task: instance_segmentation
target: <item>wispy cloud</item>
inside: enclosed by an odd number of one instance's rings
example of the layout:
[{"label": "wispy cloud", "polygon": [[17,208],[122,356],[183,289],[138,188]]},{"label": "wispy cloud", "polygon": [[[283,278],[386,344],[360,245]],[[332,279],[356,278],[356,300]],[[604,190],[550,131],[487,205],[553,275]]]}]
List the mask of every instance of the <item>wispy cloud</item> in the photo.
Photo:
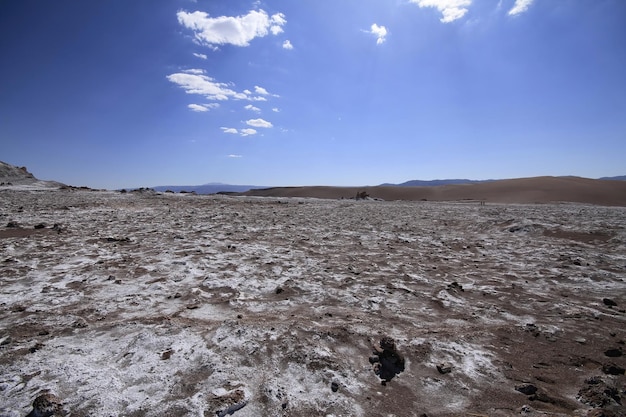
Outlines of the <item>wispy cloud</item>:
[{"label": "wispy cloud", "polygon": [[210,100],[228,100],[229,98],[246,99],[246,94],[237,92],[231,89],[228,84],[218,82],[214,79],[202,73],[195,72],[195,70],[189,70],[185,72],[167,75],[168,80],[178,85],[185,90],[187,94],[198,94],[204,96]]},{"label": "wispy cloud", "polygon": [[410,0],[410,2],[417,4],[420,8],[427,7],[431,7],[435,8],[442,13],[443,17],[439,20],[444,23],[448,23],[459,19],[465,15],[468,11],[467,7],[471,6],[472,0]]},{"label": "wispy cloud", "polygon": [[221,127],[221,129],[224,133],[233,134],[237,134],[239,133],[237,129],[233,128]]},{"label": "wispy cloud", "polygon": [[254,135],[258,132],[254,129],[250,128],[243,128],[245,129],[241,129],[241,136],[245,136]]},{"label": "wispy cloud", "polygon": [[282,45],[283,49],[292,50],[294,48],[290,40],[285,40]]},{"label": "wispy cloud", "polygon": [[208,58],[207,55],[199,53],[193,53],[194,56],[199,58],[205,60]]},{"label": "wispy cloud", "polygon": [[210,103],[208,104],[190,104],[189,103],[188,108],[195,112],[206,112],[212,109],[219,107],[219,103]]},{"label": "wispy cloud", "polygon": [[190,69],[177,73],[171,74],[166,77],[169,81],[184,89],[187,94],[196,94],[204,96],[207,100],[227,100],[232,99],[239,100],[262,101],[267,101],[266,96],[279,97],[276,95],[270,94],[263,87],[255,86],[255,94],[260,94],[253,96],[252,92],[247,89],[240,92],[234,91],[232,83],[224,83],[216,81],[214,78],[207,76],[204,70],[198,69]]},{"label": "wispy cloud", "polygon": [[526,12],[534,0],[516,0],[514,5],[512,9],[507,14],[513,16]]},{"label": "wispy cloud", "polygon": [[256,119],[251,119],[246,121],[247,125],[259,128],[269,128],[273,127],[272,123],[260,118]]},{"label": "wispy cloud", "polygon": [[273,113],[274,112],[278,112],[276,113],[280,112],[280,109],[275,107],[276,108],[272,108]]},{"label": "wispy cloud", "polygon": [[248,106],[247,104],[244,108],[247,110],[253,111],[258,113],[262,110],[261,109],[250,104]]},{"label": "wispy cloud", "polygon": [[376,43],[379,45],[385,42],[387,34],[387,30],[385,26],[379,26],[375,23],[371,25],[370,32],[369,32],[377,37],[377,39]]},{"label": "wispy cloud", "polygon": [[244,156],[237,154],[230,154],[226,156],[228,156],[228,158],[241,158]]},{"label": "wispy cloud", "polygon": [[200,11],[191,12],[181,11],[177,13],[178,22],[185,27],[193,31],[196,40],[200,43],[209,46],[229,44],[237,46],[248,46],[250,41],[258,37],[264,37],[270,32],[275,35],[284,31],[282,28],[286,23],[285,16],[281,13],[270,16],[263,10],[251,10],[248,14],[240,16],[228,16],[210,17],[208,13]]}]

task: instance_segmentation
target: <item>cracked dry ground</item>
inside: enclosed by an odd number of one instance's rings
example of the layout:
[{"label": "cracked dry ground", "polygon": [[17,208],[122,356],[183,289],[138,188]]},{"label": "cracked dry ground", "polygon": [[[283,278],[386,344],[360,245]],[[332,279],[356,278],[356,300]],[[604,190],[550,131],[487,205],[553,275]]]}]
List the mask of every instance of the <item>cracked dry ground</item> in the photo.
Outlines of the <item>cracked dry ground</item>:
[{"label": "cracked dry ground", "polygon": [[[398,202],[252,198],[141,193],[0,190],[0,416],[25,416],[36,395],[48,389],[65,401],[65,410],[73,416],[369,416],[431,416],[586,415],[595,408],[624,415],[625,386],[626,230],[626,209],[565,204],[545,205],[481,205],[466,203]],[[384,335],[392,336],[406,360],[405,370],[383,386],[368,361],[372,344]],[[439,373],[443,362],[450,372]]]}]

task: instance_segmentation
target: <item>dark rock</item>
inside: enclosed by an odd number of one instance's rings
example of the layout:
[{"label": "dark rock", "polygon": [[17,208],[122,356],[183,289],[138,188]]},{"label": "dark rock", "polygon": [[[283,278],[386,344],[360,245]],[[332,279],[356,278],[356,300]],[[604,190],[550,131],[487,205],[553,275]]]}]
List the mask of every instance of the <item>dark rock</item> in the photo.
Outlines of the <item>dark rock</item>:
[{"label": "dark rock", "polygon": [[282,287],[278,287],[275,289],[275,293],[277,294],[281,294],[284,290]]},{"label": "dark rock", "polygon": [[436,367],[439,373],[444,374],[450,373],[452,371],[452,367],[450,363],[444,362],[445,363],[437,364]]},{"label": "dark rock", "polygon": [[59,417],[65,415],[63,408],[63,404],[61,400],[55,395],[50,393],[46,393],[38,396],[33,402],[33,410],[25,417]]},{"label": "dark rock", "polygon": [[337,392],[339,388],[339,386],[337,382],[332,382],[331,384],[331,388],[332,392]]},{"label": "dark rock", "polygon": [[621,357],[623,354],[622,350],[618,348],[612,348],[614,349],[609,349],[604,352],[605,356],[610,357]]},{"label": "dark rock", "polygon": [[453,282],[447,286],[447,290],[449,291],[456,292],[460,291],[463,292],[464,290],[462,286],[462,285],[455,281]]},{"label": "dark rock", "polygon": [[161,358],[162,360],[166,360],[170,359],[171,355],[173,354],[173,350],[171,349],[169,349],[161,353]]},{"label": "dark rock", "polygon": [[[405,363],[404,357],[398,352],[394,339],[390,337],[386,336],[380,340],[379,344],[373,344],[374,354],[378,357],[378,361],[374,360],[373,365],[374,372],[381,378],[383,385],[387,382],[392,380],[398,373],[404,371]],[[373,358],[370,358],[370,363],[372,363]]]},{"label": "dark rock", "polygon": [[527,383],[525,384],[517,385],[515,386],[515,390],[522,393],[526,395],[532,395],[536,393],[537,391],[537,387],[532,384]]},{"label": "dark rock", "polygon": [[607,298],[603,298],[603,303],[608,306],[612,307],[613,306],[617,306],[617,304],[614,300]]},{"label": "dark rock", "polygon": [[626,372],[625,368],[619,366],[614,364],[607,364],[603,365],[602,370],[605,374],[614,375],[622,375]]},{"label": "dark rock", "polygon": [[593,407],[604,407],[611,404],[614,401],[621,405],[621,399],[618,390],[614,387],[609,385],[599,377],[596,376],[585,380],[585,386],[579,390],[577,398],[583,403],[587,404]]},{"label": "dark rock", "polygon": [[19,228],[20,226],[18,222],[14,221],[9,221],[6,226],[8,228]]},{"label": "dark rock", "polygon": [[35,353],[37,351],[42,349],[45,345],[41,343],[36,343],[35,345],[28,349],[30,353]]},{"label": "dark rock", "polygon": [[46,224],[44,223],[39,223],[34,226],[34,229],[44,229],[46,226]]}]

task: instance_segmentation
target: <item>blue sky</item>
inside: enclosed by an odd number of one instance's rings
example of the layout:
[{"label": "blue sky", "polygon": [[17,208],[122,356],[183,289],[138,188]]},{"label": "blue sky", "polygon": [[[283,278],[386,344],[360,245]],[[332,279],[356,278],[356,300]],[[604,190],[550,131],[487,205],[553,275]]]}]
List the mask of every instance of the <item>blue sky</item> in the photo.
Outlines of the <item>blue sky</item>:
[{"label": "blue sky", "polygon": [[626,2],[622,0],[199,0],[67,1],[4,0],[0,6],[0,161],[27,167],[39,178],[98,188],[116,188],[165,185],[194,185],[212,182],[263,185],[372,185],[416,179],[457,178],[486,179],[557,175],[575,175],[593,178],[626,174]]}]

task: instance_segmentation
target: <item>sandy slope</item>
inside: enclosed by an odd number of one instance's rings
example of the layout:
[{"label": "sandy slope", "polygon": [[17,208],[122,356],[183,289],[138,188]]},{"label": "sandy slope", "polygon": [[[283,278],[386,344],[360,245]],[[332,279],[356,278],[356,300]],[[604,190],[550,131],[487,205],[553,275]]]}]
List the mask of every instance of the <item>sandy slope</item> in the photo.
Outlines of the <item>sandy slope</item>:
[{"label": "sandy slope", "polygon": [[293,197],[308,197],[337,199],[344,198],[354,198],[358,191],[366,191],[371,197],[386,200],[418,200],[441,201],[483,200],[487,202],[514,203],[577,202],[581,203],[616,206],[626,206],[626,181],[595,180],[577,177],[535,177],[506,180],[500,180],[486,183],[438,186],[434,187],[401,187],[387,186],[365,187],[281,187],[249,191],[243,194],[252,196]]},{"label": "sandy slope", "polygon": [[[63,399],[72,416],[309,416],[542,416],[585,416],[592,406],[620,412],[625,399],[626,376],[606,374],[609,365],[626,368],[626,357],[616,355],[626,349],[626,209],[573,204],[516,205],[418,202],[393,202],[174,195],[53,190],[28,191],[0,190],[0,416],[25,416],[38,393],[49,389]],[[368,362],[372,342],[385,334],[393,336],[406,359],[406,369],[384,387]],[[515,390],[527,382],[539,390],[532,397]],[[452,365],[452,372],[441,375],[435,367],[444,361]]]}]

